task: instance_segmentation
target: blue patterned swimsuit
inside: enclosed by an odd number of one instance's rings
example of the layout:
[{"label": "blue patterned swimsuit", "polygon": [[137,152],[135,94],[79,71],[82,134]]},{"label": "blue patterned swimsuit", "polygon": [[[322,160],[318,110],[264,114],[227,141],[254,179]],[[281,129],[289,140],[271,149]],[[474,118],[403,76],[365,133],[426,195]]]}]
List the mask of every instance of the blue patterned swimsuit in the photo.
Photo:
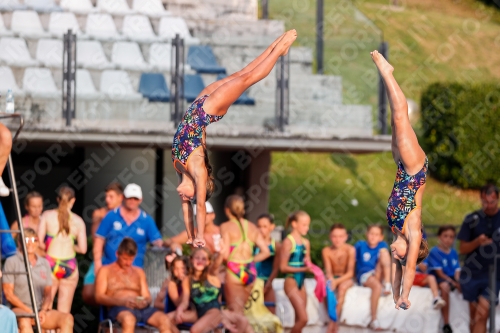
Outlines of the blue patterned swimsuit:
[{"label": "blue patterned swimsuit", "polygon": [[426,176],[428,168],[428,160],[426,156],[424,164],[421,170],[414,175],[410,175],[404,170],[404,166],[400,160],[398,164],[398,169],[392,192],[389,198],[387,209],[387,218],[389,225],[394,233],[394,228],[398,229],[404,234],[404,230],[405,220],[414,209],[418,207],[415,201],[415,196],[418,191],[426,182]]},{"label": "blue patterned swimsuit", "polygon": [[223,116],[216,116],[205,113],[203,105],[208,95],[204,95],[194,101],[187,110],[175,133],[172,148],[172,158],[174,166],[178,173],[182,173],[181,166],[187,171],[187,166],[188,160],[194,150],[203,145],[204,145],[203,136],[205,129],[209,124],[216,122],[223,118]]}]

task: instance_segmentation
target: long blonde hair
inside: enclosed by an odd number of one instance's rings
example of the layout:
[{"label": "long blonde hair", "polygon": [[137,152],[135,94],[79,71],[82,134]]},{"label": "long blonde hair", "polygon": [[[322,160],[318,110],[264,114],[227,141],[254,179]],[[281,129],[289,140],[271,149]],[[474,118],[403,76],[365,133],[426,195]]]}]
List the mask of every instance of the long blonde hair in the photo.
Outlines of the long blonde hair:
[{"label": "long blonde hair", "polygon": [[225,204],[225,208],[227,208],[231,214],[232,215],[240,222],[243,218],[245,214],[245,206],[243,198],[241,196],[234,194],[236,195],[231,195],[226,199]]},{"label": "long blonde hair", "polygon": [[69,202],[71,199],[75,198],[75,191],[71,188],[67,186],[64,186],[59,189],[58,198],[58,209],[59,233],[64,233],[69,236],[70,230],[69,220],[70,218],[70,213],[68,208]]}]

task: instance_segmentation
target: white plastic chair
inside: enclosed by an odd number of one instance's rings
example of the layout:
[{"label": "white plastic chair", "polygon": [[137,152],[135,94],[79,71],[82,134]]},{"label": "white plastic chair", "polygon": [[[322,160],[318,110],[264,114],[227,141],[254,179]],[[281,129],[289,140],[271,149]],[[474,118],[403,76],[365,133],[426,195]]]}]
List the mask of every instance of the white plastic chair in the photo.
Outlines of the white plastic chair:
[{"label": "white plastic chair", "polygon": [[161,0],[134,0],[133,2],[132,9],[140,13],[148,16],[153,17],[171,16],[171,13],[165,10]]},{"label": "white plastic chair", "polygon": [[186,44],[192,45],[195,44],[199,44],[199,39],[192,37],[190,33],[186,23],[183,18],[179,17],[164,17],[160,19],[159,30],[159,36],[166,38],[171,39],[175,38],[175,35],[178,34],[184,39]]},{"label": "white plastic chair", "polygon": [[6,28],[3,20],[3,16],[1,14],[0,16],[0,35],[1,37],[8,36],[13,36],[14,34]]},{"label": "white plastic chair", "polygon": [[172,48],[171,44],[165,43],[154,43],[150,45],[149,54],[149,64],[153,66],[158,70],[163,71],[171,71],[171,66]]},{"label": "white plastic chair", "polygon": [[11,29],[14,33],[18,33],[22,37],[33,38],[37,39],[51,37],[43,28],[37,12],[35,11],[19,11],[15,10],[12,15],[12,20]]},{"label": "white plastic chair", "polygon": [[106,70],[101,73],[100,87],[100,91],[106,94],[107,97],[113,100],[120,100],[139,101],[142,99],[142,95],[134,91],[129,77],[127,72],[122,70]]},{"label": "white plastic chair", "polygon": [[62,8],[58,6],[54,0],[24,0],[24,4],[28,6],[29,8],[39,12],[58,12],[62,11]]},{"label": "white plastic chair", "polygon": [[28,93],[34,97],[45,98],[49,99],[54,98],[61,98],[61,92],[57,89],[53,78],[50,69],[46,68],[26,68],[23,79],[23,89]]},{"label": "white plastic chair", "polygon": [[38,62],[32,59],[29,53],[25,40],[21,38],[4,37],[0,39],[0,61],[8,65],[12,66],[21,67],[36,66]]},{"label": "white plastic chair", "polygon": [[140,71],[149,70],[152,68],[144,60],[142,53],[138,44],[134,42],[115,42],[113,46],[112,53],[112,62],[117,65],[123,69]]},{"label": "white plastic chair", "polygon": [[36,54],[36,59],[42,64],[47,67],[61,68],[63,61],[63,41],[60,39],[40,39],[38,42]]},{"label": "white plastic chair", "polygon": [[60,4],[63,9],[77,14],[85,14],[94,13],[98,11],[100,11],[96,8],[95,8],[90,0],[61,0]]},{"label": "white plastic chair", "polygon": [[85,41],[77,41],[77,65],[85,68],[96,69],[110,69],[116,67],[109,62],[99,41],[92,41],[89,40]]},{"label": "white plastic chair", "polygon": [[88,70],[84,69],[77,69],[76,76],[76,92],[77,98],[92,99],[100,99],[104,95],[96,90],[90,74]]},{"label": "white plastic chair", "polygon": [[18,0],[0,0],[0,10],[5,11],[23,10],[27,9],[27,6],[23,4]]},{"label": "white plastic chair", "polygon": [[0,81],[0,95],[1,93],[4,97],[10,88],[14,94],[14,96],[23,96],[25,92],[21,90],[17,84],[15,79],[11,68],[7,66],[1,66],[0,69],[0,77],[2,78]]},{"label": "white plastic chair", "polygon": [[85,31],[88,36],[89,37],[101,40],[112,41],[124,39],[119,35],[112,17],[110,14],[89,14],[87,18]]},{"label": "white plastic chair", "polygon": [[124,17],[122,30],[122,34],[129,39],[134,41],[146,43],[155,42],[161,39],[155,35],[148,17],[143,15],[128,15]]},{"label": "white plastic chair", "polygon": [[126,0],[97,0],[97,8],[98,8],[103,11],[114,15],[125,15],[134,13],[134,11],[132,11],[128,5]]},{"label": "white plastic chair", "polygon": [[75,14],[70,12],[59,12],[55,13],[51,13],[49,22],[49,26],[48,30],[54,37],[61,38],[70,28],[72,31],[72,33],[78,34],[78,37],[82,37],[82,32],[79,25],[77,20]]}]

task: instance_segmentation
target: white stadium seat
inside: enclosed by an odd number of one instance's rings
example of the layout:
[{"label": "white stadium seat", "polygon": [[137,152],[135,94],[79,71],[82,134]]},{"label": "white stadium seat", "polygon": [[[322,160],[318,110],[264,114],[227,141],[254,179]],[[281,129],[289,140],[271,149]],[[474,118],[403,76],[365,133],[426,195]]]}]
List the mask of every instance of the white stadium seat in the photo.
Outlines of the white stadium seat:
[{"label": "white stadium seat", "polygon": [[60,39],[40,39],[38,42],[36,54],[36,59],[42,64],[47,67],[62,68],[63,58],[63,41]]},{"label": "white stadium seat", "polygon": [[128,74],[126,71],[118,70],[107,70],[102,72],[101,76],[100,85],[100,91],[106,94],[107,97],[114,100],[126,100],[137,101],[142,99],[142,94],[136,92],[133,88]]},{"label": "white stadium seat", "polygon": [[112,62],[117,65],[122,69],[133,70],[140,71],[149,70],[152,68],[144,60],[141,50],[138,44],[134,42],[115,42],[113,46],[112,53]]},{"label": "white stadium seat", "polygon": [[4,37],[0,39],[0,61],[8,65],[13,66],[23,67],[34,66],[38,64],[38,62],[32,59],[29,53],[25,40],[21,38]]},{"label": "white stadium seat", "polygon": [[29,8],[39,12],[47,12],[62,11],[62,8],[57,5],[54,0],[24,0],[24,4],[28,6]]},{"label": "white stadium seat", "polygon": [[170,71],[171,69],[172,46],[168,43],[154,43],[150,45],[149,54],[149,64],[153,66],[158,70],[163,71]]},{"label": "white stadium seat", "polygon": [[179,17],[164,17],[160,19],[159,29],[159,33],[160,37],[162,37],[170,39],[174,38],[177,33],[180,37],[184,39],[186,44],[199,44],[199,39],[192,37],[190,33],[186,23],[183,18]]},{"label": "white stadium seat", "polygon": [[88,70],[84,69],[77,69],[76,76],[76,90],[77,98],[92,99],[97,99],[102,98],[103,94],[96,91],[95,87],[90,74]]},{"label": "white stadium seat", "polygon": [[132,11],[128,5],[126,0],[97,0],[97,8],[98,8],[103,11],[114,15],[125,15],[134,13],[134,11]]},{"label": "white stadium seat", "polygon": [[48,31],[55,37],[61,38],[70,28],[74,34],[78,34],[80,38],[82,34],[78,22],[74,13],[68,12],[60,12],[62,13],[56,12],[58,13],[51,13],[49,22],[49,26]]},{"label": "white stadium seat", "polygon": [[16,82],[12,71],[10,67],[5,66],[1,66],[0,69],[0,77],[2,78],[0,81],[0,94],[4,97],[9,89],[13,90],[14,96],[24,95],[24,93],[18,86]]},{"label": "white stadium seat", "polygon": [[0,15],[0,36],[12,36],[13,34],[12,32],[6,29],[3,19],[3,17],[4,16]]},{"label": "white stadium seat", "polygon": [[34,97],[47,98],[49,99],[54,98],[61,98],[61,92],[57,89],[53,78],[50,69],[46,68],[26,68],[23,79],[23,89],[28,93]]},{"label": "white stadium seat", "polygon": [[61,0],[60,4],[63,9],[74,13],[81,14],[87,14],[97,12],[98,10],[99,9],[95,8],[90,0]]},{"label": "white stadium seat", "polygon": [[109,62],[99,41],[77,41],[77,65],[85,68],[96,69],[110,69],[116,67]]},{"label": "white stadium seat", "polygon": [[163,5],[161,0],[133,0],[133,10],[145,15],[152,17],[170,16],[171,14],[170,12],[166,11]]},{"label": "white stadium seat", "polygon": [[12,20],[11,29],[14,33],[18,33],[21,37],[34,38],[40,38],[51,37],[43,28],[37,12],[33,11],[14,11],[12,15]]},{"label": "white stadium seat", "polygon": [[120,40],[124,38],[119,35],[114,22],[112,16],[108,14],[89,14],[87,18],[86,25],[86,34],[90,37],[101,40],[105,40],[109,41]]},{"label": "white stadium seat", "polygon": [[0,10],[5,11],[23,10],[27,9],[27,6],[23,4],[18,0],[0,0]]},{"label": "white stadium seat", "polygon": [[148,43],[156,41],[159,41],[159,37],[155,35],[148,17],[143,15],[128,15],[124,17],[122,30],[122,34],[129,39],[134,41]]}]

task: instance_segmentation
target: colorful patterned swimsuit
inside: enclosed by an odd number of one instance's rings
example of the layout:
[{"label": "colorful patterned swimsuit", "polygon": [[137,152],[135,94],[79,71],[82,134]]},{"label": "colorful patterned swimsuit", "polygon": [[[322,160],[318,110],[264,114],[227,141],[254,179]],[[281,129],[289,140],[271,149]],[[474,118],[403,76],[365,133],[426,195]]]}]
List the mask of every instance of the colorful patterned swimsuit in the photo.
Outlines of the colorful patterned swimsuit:
[{"label": "colorful patterned swimsuit", "polygon": [[248,228],[248,221],[243,219],[243,223],[237,220],[230,220],[239,226],[241,234],[241,238],[238,242],[230,244],[230,253],[227,262],[227,271],[232,274],[240,281],[243,286],[251,285],[255,280],[257,276],[257,273],[253,255],[248,260],[234,259],[232,257],[234,250],[242,244],[246,242],[250,245],[252,249],[252,254],[254,251],[253,249],[255,244],[247,238]]},{"label": "colorful patterned swimsuit", "polygon": [[204,95],[193,102],[186,112],[181,122],[180,122],[172,144],[172,158],[174,166],[178,173],[182,173],[181,165],[186,171],[188,160],[193,151],[204,144],[203,139],[203,134],[206,127],[210,124],[218,121],[224,117],[222,116],[216,116],[205,113],[203,105],[208,95]]},{"label": "colorful patterned swimsuit", "polygon": [[387,209],[387,217],[389,225],[394,232],[397,227],[403,234],[404,232],[405,221],[412,211],[419,207],[415,201],[415,197],[418,191],[426,182],[426,176],[428,168],[428,160],[426,156],[422,169],[414,175],[410,175],[404,170],[404,166],[400,160],[398,164],[398,169],[392,192],[389,198]]}]

